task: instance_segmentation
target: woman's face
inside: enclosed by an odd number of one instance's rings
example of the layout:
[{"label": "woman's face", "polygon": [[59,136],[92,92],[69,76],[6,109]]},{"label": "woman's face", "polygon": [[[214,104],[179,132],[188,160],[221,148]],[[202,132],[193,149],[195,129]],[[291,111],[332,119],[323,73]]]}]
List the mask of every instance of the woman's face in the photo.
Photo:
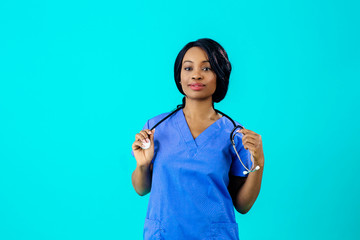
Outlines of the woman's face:
[{"label": "woman's face", "polygon": [[216,89],[216,76],[215,72],[211,68],[210,63],[207,55],[205,51],[199,47],[191,47],[186,53],[183,58],[182,65],[181,74],[180,78],[183,91],[187,97],[191,99],[204,100],[210,97],[211,99]]}]

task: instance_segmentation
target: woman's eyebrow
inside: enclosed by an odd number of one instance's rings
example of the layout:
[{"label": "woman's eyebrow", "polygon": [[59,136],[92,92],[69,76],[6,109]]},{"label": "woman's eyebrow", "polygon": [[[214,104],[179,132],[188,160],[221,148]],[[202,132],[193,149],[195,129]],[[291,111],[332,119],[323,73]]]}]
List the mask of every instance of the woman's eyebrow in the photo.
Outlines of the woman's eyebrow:
[{"label": "woman's eyebrow", "polygon": [[[186,60],[182,63],[189,62],[194,63],[190,60]],[[205,61],[201,61],[204,62],[210,62],[207,60],[203,60]]]}]

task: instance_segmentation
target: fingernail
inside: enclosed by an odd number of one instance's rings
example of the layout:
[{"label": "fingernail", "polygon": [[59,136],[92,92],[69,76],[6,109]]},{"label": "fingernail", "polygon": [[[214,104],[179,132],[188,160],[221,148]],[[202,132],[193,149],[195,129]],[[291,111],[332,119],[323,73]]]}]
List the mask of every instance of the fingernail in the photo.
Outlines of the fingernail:
[{"label": "fingernail", "polygon": [[151,141],[147,138],[146,141],[147,143]]}]

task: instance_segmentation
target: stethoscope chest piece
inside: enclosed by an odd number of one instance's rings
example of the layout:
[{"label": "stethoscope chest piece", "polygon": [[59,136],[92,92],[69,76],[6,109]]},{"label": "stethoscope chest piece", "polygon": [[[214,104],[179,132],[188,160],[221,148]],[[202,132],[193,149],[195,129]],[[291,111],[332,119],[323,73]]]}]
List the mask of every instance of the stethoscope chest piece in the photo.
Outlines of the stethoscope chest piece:
[{"label": "stethoscope chest piece", "polygon": [[143,143],[143,147],[142,145],[141,148],[146,150],[146,149],[150,148],[151,144],[150,140],[149,142],[147,142]]}]

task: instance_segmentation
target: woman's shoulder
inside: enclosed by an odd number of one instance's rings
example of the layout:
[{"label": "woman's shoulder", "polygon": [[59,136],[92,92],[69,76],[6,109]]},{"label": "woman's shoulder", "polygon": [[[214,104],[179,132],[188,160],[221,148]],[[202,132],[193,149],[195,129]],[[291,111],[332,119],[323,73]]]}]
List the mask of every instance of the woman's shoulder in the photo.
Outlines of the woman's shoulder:
[{"label": "woman's shoulder", "polygon": [[165,117],[172,112],[163,112],[165,113],[158,114],[149,119],[149,121],[156,121],[160,120]]},{"label": "woman's shoulder", "polygon": [[158,123],[160,121],[174,111],[168,111],[170,112],[166,112],[159,114],[155,115],[155,116],[150,118],[149,120],[148,118],[148,123],[149,127],[151,127]]}]

